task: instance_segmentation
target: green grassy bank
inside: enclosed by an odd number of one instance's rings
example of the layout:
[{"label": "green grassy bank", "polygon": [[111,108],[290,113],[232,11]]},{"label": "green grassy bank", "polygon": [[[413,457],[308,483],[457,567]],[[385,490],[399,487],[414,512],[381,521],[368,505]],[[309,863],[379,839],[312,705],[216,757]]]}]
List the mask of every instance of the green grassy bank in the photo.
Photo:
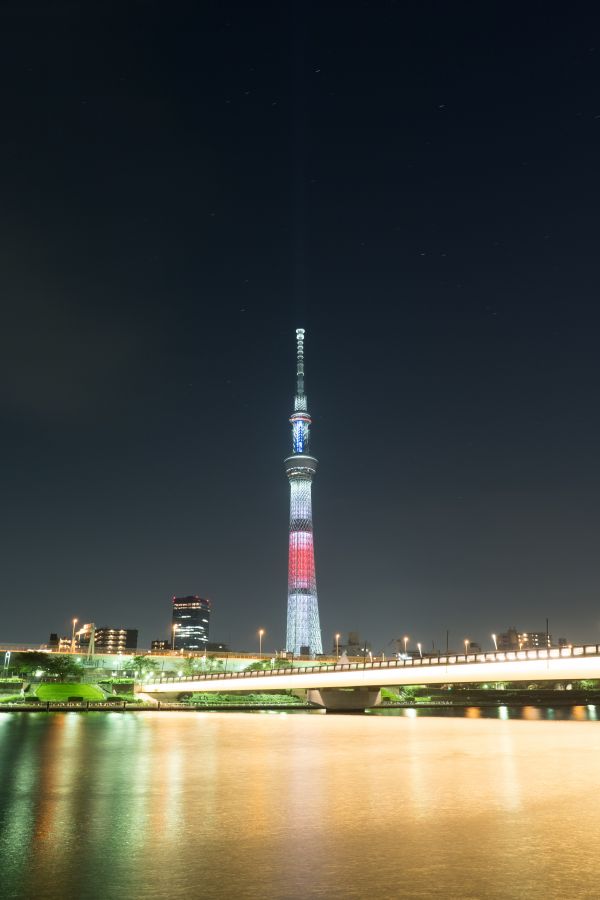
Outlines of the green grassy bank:
[{"label": "green grassy bank", "polygon": [[76,698],[85,701],[101,701],[105,700],[105,694],[96,685],[90,684],[64,683],[43,683],[34,688],[31,692],[31,695],[37,696],[38,699],[45,702],[50,701],[66,701],[70,698]]}]

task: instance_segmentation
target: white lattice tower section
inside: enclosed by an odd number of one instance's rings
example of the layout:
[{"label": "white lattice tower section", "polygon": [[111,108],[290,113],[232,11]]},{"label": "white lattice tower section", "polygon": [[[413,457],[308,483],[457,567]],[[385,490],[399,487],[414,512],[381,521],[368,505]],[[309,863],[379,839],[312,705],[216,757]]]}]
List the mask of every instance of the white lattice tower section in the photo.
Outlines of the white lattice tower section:
[{"label": "white lattice tower section", "polygon": [[311,493],[312,481],[317,465],[317,460],[309,454],[309,444],[311,419],[307,410],[306,396],[304,392],[304,329],[297,329],[297,386],[294,404],[294,412],[290,418],[292,426],[293,455],[285,460],[286,470],[290,483],[290,518],[289,541],[288,592],[286,649],[296,655],[301,653],[322,654],[322,643],[319,619],[314,554]]}]

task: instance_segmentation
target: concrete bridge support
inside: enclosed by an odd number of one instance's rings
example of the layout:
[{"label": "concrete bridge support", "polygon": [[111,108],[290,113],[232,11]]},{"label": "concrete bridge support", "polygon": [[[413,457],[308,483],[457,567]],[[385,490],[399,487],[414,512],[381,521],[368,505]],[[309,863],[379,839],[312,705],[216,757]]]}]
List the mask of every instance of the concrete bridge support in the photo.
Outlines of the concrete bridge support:
[{"label": "concrete bridge support", "polygon": [[310,702],[322,707],[331,713],[354,712],[363,712],[367,708],[379,705],[381,701],[381,690],[377,687],[359,687],[348,689],[339,689],[331,688],[309,689],[307,693],[307,698]]}]

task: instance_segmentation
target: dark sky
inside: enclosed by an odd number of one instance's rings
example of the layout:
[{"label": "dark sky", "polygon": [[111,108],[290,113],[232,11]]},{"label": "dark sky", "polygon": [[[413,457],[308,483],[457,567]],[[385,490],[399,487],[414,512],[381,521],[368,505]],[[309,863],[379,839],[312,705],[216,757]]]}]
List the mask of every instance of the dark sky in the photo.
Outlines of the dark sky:
[{"label": "dark sky", "polygon": [[288,418],[294,389],[294,327],[307,327],[307,391],[314,420],[312,449],[321,462],[314,489],[316,561],[324,645],[335,631],[359,630],[378,649],[404,633],[426,645],[480,639],[508,627],[544,630],[546,615],[556,638],[600,640],[599,306],[600,15],[593,4],[396,2],[89,2],[6,0],[0,11],[0,412],[2,420],[1,641],[43,641],[50,630],[68,631],[70,619],[140,627],[142,645],[168,633],[171,595],[198,593],[214,601],[211,638],[253,648],[260,626],[269,650],[285,644],[288,490],[282,462],[290,447]]}]

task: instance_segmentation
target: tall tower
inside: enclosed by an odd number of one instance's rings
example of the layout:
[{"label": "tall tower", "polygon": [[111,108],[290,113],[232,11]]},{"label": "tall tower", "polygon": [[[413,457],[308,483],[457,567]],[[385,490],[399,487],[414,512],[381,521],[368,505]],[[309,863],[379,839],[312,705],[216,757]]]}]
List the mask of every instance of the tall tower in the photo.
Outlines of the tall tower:
[{"label": "tall tower", "polygon": [[290,483],[290,512],[286,651],[304,655],[322,653],[322,643],[319,619],[314,556],[311,494],[312,480],[317,468],[317,460],[309,453],[309,434],[311,422],[304,390],[304,329],[296,329],[297,351],[297,380],[293,414],[291,414],[293,454],[285,460],[286,473]]}]

